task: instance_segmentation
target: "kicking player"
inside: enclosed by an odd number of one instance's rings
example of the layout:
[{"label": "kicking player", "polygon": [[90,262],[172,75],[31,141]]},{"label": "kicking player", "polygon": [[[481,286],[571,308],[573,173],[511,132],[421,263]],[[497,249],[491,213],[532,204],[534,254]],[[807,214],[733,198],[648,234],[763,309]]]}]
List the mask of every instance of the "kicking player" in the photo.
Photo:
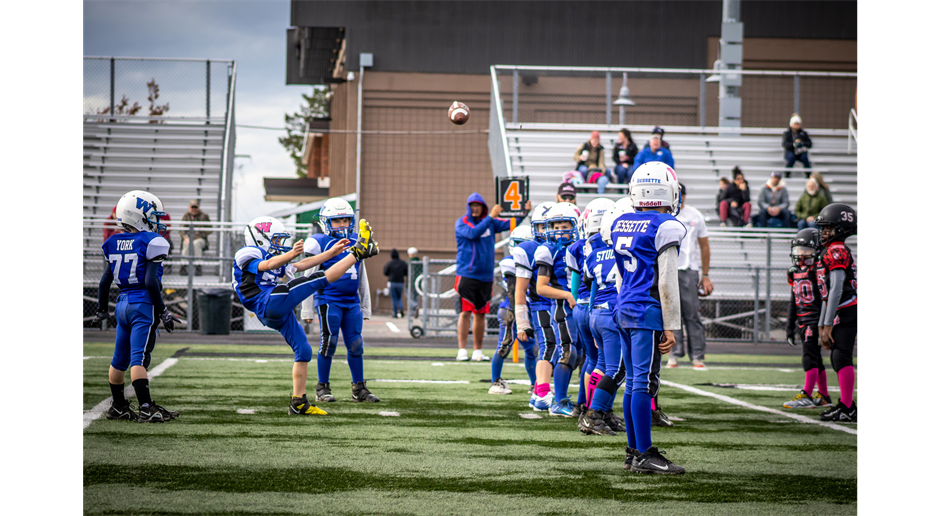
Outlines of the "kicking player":
[{"label": "kicking player", "polygon": [[[283,245],[290,237],[279,220],[269,217],[259,217],[251,222],[245,232],[246,246],[236,252],[233,267],[233,286],[243,306],[256,314],[264,325],[280,332],[294,351],[293,388],[288,415],[325,415],[326,412],[309,403],[305,394],[308,364],[312,357],[312,349],[300,324],[294,315],[294,308],[315,292],[344,277],[350,268],[354,268],[363,260],[379,253],[378,245],[371,237],[371,228],[365,220],[361,220],[358,241],[350,248],[348,240],[342,240],[326,251],[303,259],[295,264],[289,263],[304,252],[304,241],[295,242],[292,247]],[[316,271],[304,277],[294,278],[294,272],[307,270],[334,258],[341,253],[345,256],[324,271]],[[277,284],[282,277],[286,283]]]},{"label": "kicking player", "polygon": [[625,466],[638,473],[683,474],[685,470],[666,459],[651,441],[651,399],[658,393],[661,355],[670,351],[675,344],[673,331],[681,328],[681,320],[678,277],[678,248],[686,232],[684,225],[675,218],[680,203],[680,189],[675,171],[663,162],[651,162],[638,167],[631,180],[630,191],[635,213],[626,213],[617,218],[611,229],[611,239],[618,269],[622,282],[618,297],[617,321],[622,340],[622,355],[627,371],[624,406],[631,409],[624,411],[629,442]]},{"label": "kicking player", "polygon": [[819,416],[825,421],[857,422],[857,408],[854,399],[855,373],[853,354],[857,332],[857,268],[850,248],[845,245],[845,239],[857,232],[857,215],[854,209],[846,204],[838,203],[825,206],[815,220],[820,232],[820,260],[816,267],[817,280],[822,299],[819,323],[819,341],[830,353],[831,364],[837,375],[840,391],[840,402]]},{"label": "kicking player", "polygon": [[[536,411],[548,411],[553,401],[549,382],[552,377],[552,360],[554,353],[554,330],[550,329],[547,336],[536,319],[536,312],[550,309],[550,301],[537,293],[537,287],[538,269],[535,258],[535,252],[540,245],[545,242],[545,215],[555,203],[545,202],[535,207],[530,214],[533,239],[517,244],[512,252],[516,268],[515,304],[517,335],[520,344],[525,345],[534,340],[538,347],[536,367],[536,382],[528,404]],[[551,338],[551,348],[546,344],[549,337]]]},{"label": "kicking player", "polygon": [[615,204],[612,200],[605,198],[598,198],[588,203],[579,220],[579,228],[582,237],[567,248],[565,260],[568,266],[571,279],[570,292],[577,292],[576,305],[573,310],[573,326],[577,334],[577,338],[585,354],[579,374],[579,390],[577,402],[571,416],[578,419],[586,409],[599,377],[595,378],[591,375],[598,363],[598,349],[590,329],[590,311],[589,302],[591,293],[590,284],[582,279],[585,255],[590,252],[590,246],[586,244],[588,238],[599,231],[601,218]]},{"label": "kicking player", "polygon": [[[488,394],[504,395],[513,393],[501,376],[503,365],[510,352],[517,333],[515,322],[515,261],[512,255],[512,249],[520,243],[532,240],[532,234],[530,225],[522,225],[512,231],[508,245],[510,252],[499,262],[505,293],[505,297],[498,307],[499,328],[498,347],[491,363],[491,386]],[[524,350],[524,365],[533,389],[535,384],[536,353],[534,340],[520,343]]]},{"label": "kicking player", "polygon": [[[787,278],[791,289],[786,330],[788,342],[791,346],[796,346],[796,331],[799,327],[799,337],[803,347],[802,363],[805,373],[805,380],[803,389],[789,401],[782,405],[786,408],[814,408],[831,406],[831,400],[828,393],[826,372],[821,353],[818,330],[820,311],[822,300],[816,277],[816,263],[819,243],[817,228],[807,228],[799,231],[792,241],[790,255],[794,265],[787,271]],[[811,394],[818,383],[818,389],[815,395]]]},{"label": "kicking player", "polygon": [[536,292],[540,295],[553,300],[549,310],[541,310],[536,313],[539,325],[546,334],[546,339],[552,341],[545,348],[551,347],[554,353],[555,342],[554,327],[558,330],[560,345],[560,354],[554,367],[553,374],[556,401],[550,407],[549,414],[555,416],[573,417],[574,404],[569,400],[567,392],[572,374],[579,364],[579,360],[583,353],[578,351],[580,346],[575,333],[573,333],[572,309],[576,304],[573,293],[569,291],[568,268],[565,258],[568,246],[580,238],[577,227],[580,212],[574,204],[565,202],[555,204],[545,215],[547,241],[535,251],[535,259],[539,269]]},{"label": "kicking player", "polygon": [[[317,290],[314,296],[304,300],[300,317],[310,322],[316,309],[320,328],[320,343],[317,356],[318,383],[316,389],[316,401],[321,402],[335,402],[329,383],[332,362],[341,329],[347,353],[347,360],[352,380],[352,402],[377,402],[381,401],[366,388],[364,377],[362,328],[363,320],[371,318],[371,301],[365,265],[357,262],[350,265],[338,280]],[[326,200],[319,214],[319,223],[324,233],[313,235],[305,241],[304,250],[308,255],[316,255],[334,248],[347,240],[353,242],[357,240],[354,224],[356,214],[349,203],[339,197]],[[345,256],[341,250],[323,263],[322,268],[327,268],[342,260]],[[306,274],[314,274],[316,267]]]},{"label": "kicking player", "polygon": [[[136,190],[124,194],[116,205],[116,220],[125,232],[112,235],[101,245],[107,264],[99,284],[98,297],[98,310],[92,322],[97,325],[109,318],[108,301],[111,284],[116,281],[120,290],[114,314],[117,323],[115,349],[109,370],[109,379],[112,401],[106,415],[107,419],[146,422],[162,422],[178,418],[179,413],[156,404],[151,397],[147,372],[155,344],[159,320],[167,332],[173,332],[175,322],[181,322],[166,307],[161,297],[163,264],[170,248],[169,242],[157,233],[166,231],[166,226],[160,223],[160,218],[165,215],[162,202],[154,195],[148,192]],[[125,396],[124,389],[125,373],[129,365],[131,369],[131,382],[138,399],[139,413],[134,412]]]}]

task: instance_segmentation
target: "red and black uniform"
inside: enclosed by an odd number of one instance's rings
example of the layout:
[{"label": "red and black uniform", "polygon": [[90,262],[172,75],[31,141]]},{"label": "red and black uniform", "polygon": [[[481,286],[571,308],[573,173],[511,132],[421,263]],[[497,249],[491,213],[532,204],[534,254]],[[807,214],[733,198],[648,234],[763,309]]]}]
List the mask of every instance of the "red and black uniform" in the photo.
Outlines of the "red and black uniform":
[{"label": "red and black uniform", "polygon": [[[823,300],[827,303],[838,303],[838,307],[834,318],[831,322],[832,328],[832,342],[830,356],[833,369],[837,372],[843,368],[852,366],[853,362],[852,358],[857,332],[857,267],[850,249],[842,242],[831,242],[824,251],[816,267],[817,281]],[[843,282],[841,296],[837,299],[829,299],[830,279],[831,272],[839,269],[844,270],[845,277]],[[826,324],[825,313],[820,316],[820,327]]]},{"label": "red and black uniform", "polygon": [[791,288],[791,296],[789,305],[787,325],[787,336],[793,335],[798,326],[800,338],[803,344],[803,356],[802,361],[805,372],[814,369],[824,370],[824,366],[819,343],[818,327],[821,314],[822,296],[817,281],[817,263],[812,266],[793,267],[788,270],[787,274],[788,282]]}]

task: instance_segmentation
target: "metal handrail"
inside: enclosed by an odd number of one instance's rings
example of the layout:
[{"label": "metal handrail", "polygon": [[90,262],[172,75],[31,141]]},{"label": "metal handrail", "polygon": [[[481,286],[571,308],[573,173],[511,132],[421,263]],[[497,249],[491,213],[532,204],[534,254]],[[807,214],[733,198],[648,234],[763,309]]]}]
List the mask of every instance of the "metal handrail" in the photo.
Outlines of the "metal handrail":
[{"label": "metal handrail", "polygon": [[[506,129],[514,130],[563,131],[579,132],[597,130],[604,132],[617,133],[622,126],[618,125],[571,123],[512,123],[506,124]],[[662,125],[661,127],[673,134],[682,134],[687,133],[696,135],[707,134],[717,134],[730,132],[743,134],[770,135],[780,136],[782,129],[775,128],[751,127],[726,127],[674,126]],[[822,136],[831,136],[840,137],[846,135],[847,131],[843,129],[831,129],[819,128],[813,130],[813,137]],[[647,131],[652,129],[654,125],[635,125],[636,131]]]},{"label": "metal handrail", "polygon": [[166,58],[144,57],[124,57],[102,56],[83,56],[83,59],[104,59],[109,60],[111,59],[125,61],[125,60],[136,61],[188,61],[204,63],[208,61],[213,62],[232,63],[232,59],[212,59],[190,58]]},{"label": "metal handrail", "polygon": [[503,152],[507,174],[510,178],[513,174],[509,154],[508,141],[506,135],[506,125],[502,107],[501,96],[499,92],[499,85],[495,67],[491,67],[491,76],[493,96],[498,123],[500,130],[500,140]]},{"label": "metal handrail", "polygon": [[143,115],[127,115],[117,114],[113,115],[107,114],[83,114],[83,119],[88,119],[105,118],[109,119],[136,120],[173,120],[198,122],[207,121],[225,121],[225,117],[186,116],[175,116],[161,115],[157,116]]},{"label": "metal handrail", "polygon": [[719,70],[713,69],[648,68],[628,67],[604,67],[550,66],[515,65],[492,65],[491,70],[526,70],[563,71],[629,73],[639,72],[658,73],[711,74],[730,74],[776,76],[803,76],[826,77],[857,77],[858,73],[850,72],[777,71],[760,71],[756,70],[724,69]]},{"label": "metal handrail", "polygon": [[[848,131],[849,133],[847,145],[847,154],[851,154],[851,148],[852,140],[854,139],[856,143],[856,147],[858,146],[858,142],[857,131],[858,121],[857,114],[854,108],[851,108],[849,113],[848,126]],[[854,128],[853,125],[853,119],[854,121]]]}]

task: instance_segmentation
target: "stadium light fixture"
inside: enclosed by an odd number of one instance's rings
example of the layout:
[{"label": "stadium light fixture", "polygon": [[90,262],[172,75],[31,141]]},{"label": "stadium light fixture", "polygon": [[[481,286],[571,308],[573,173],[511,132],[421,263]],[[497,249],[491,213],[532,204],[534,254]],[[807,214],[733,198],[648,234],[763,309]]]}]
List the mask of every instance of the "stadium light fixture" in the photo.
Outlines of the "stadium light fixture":
[{"label": "stadium light fixture", "polygon": [[[705,82],[711,83],[715,83],[720,82],[721,78],[721,74],[715,74],[711,75],[705,79]],[[720,70],[724,68],[723,62],[719,59],[715,61],[713,68],[715,70]]]},{"label": "stadium light fixture", "polygon": [[637,104],[629,98],[629,89],[627,86],[627,74],[623,72],[623,79],[622,86],[619,92],[618,99],[613,102],[614,105],[621,106],[633,106]]}]

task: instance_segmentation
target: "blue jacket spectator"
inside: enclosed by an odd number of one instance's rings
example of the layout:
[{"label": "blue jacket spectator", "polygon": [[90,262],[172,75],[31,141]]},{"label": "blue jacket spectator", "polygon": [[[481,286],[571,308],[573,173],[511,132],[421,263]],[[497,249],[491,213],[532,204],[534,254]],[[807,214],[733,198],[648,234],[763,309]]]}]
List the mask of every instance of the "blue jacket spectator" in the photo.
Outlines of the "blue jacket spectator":
[{"label": "blue jacket spectator", "polygon": [[655,133],[650,136],[649,142],[649,146],[645,148],[636,155],[634,162],[634,171],[645,163],[658,161],[666,163],[671,167],[675,168],[674,160],[670,151],[661,145],[662,141],[660,135]]},{"label": "blue jacket spectator", "polygon": [[494,277],[495,241],[496,233],[513,230],[514,220],[495,218],[490,215],[498,215],[501,210],[497,210],[500,205],[494,206],[493,213],[488,215],[486,202],[480,194],[474,192],[467,199],[467,214],[455,222],[455,233],[457,244],[457,275],[463,278],[470,278],[483,282],[492,282]]}]

